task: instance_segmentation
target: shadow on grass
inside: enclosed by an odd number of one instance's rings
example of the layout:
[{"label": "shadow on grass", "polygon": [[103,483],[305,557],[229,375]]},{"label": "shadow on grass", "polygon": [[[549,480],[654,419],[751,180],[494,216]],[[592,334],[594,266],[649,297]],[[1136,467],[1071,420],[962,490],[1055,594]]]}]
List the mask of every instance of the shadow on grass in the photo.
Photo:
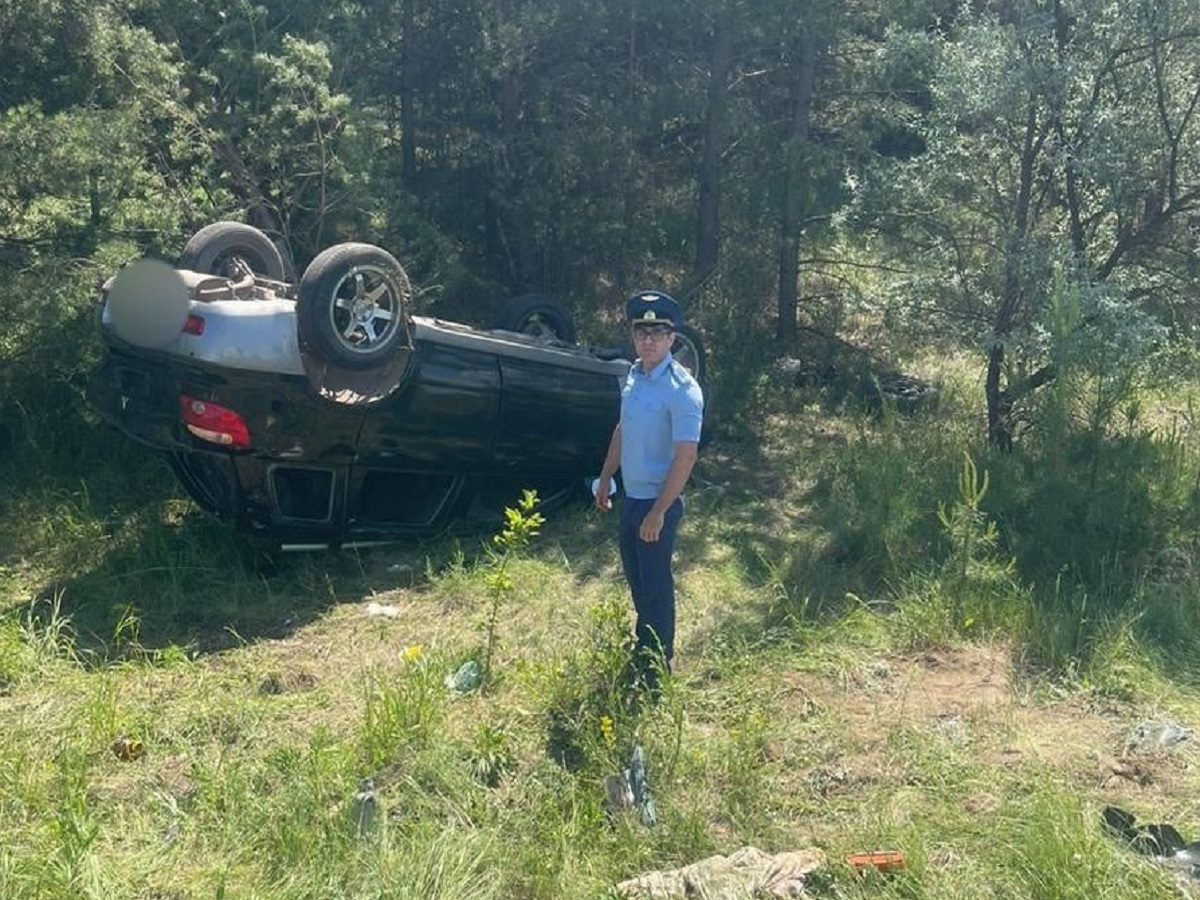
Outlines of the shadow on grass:
[{"label": "shadow on grass", "polygon": [[[455,564],[470,570],[486,562],[491,530],[478,523],[434,539],[406,541],[368,551],[334,551],[266,556],[225,526],[211,520],[183,498],[167,468],[152,454],[124,442],[113,451],[118,460],[90,465],[83,483],[64,460],[51,484],[28,485],[24,508],[45,507],[42,542],[48,550],[37,569],[43,574],[20,592],[26,599],[6,615],[50,615],[56,602],[58,614],[69,617],[81,653],[101,666],[175,647],[199,655],[220,653],[256,641],[285,639],[340,604],[359,602],[401,588],[422,591],[428,578]],[[700,565],[715,552],[731,551],[751,590],[798,577],[795,532],[806,524],[804,510],[791,511],[779,501],[784,488],[755,436],[725,441],[707,446],[688,494],[689,507],[678,551],[685,565]],[[572,576],[580,582],[621,580],[615,535],[617,514],[597,512],[582,498],[547,513],[547,522],[528,553],[554,563],[568,559]],[[760,609],[741,609],[736,627],[748,636],[776,628],[789,614],[777,603],[763,602]],[[817,605],[830,608],[842,593],[826,575],[813,585],[830,588]],[[28,551],[36,550],[37,535],[22,534]],[[28,597],[43,598],[31,607]]]},{"label": "shadow on grass", "polygon": [[681,553],[696,562],[727,558],[751,590],[766,589],[771,598],[764,606],[772,611],[768,619],[839,615],[846,607],[849,595],[871,593],[883,588],[876,572],[831,544],[818,512],[812,485],[790,460],[773,459],[761,450],[761,442],[751,435],[741,443],[721,445],[706,462],[697,486],[690,496],[692,524],[681,535]]},{"label": "shadow on grass", "polygon": [[[807,492],[796,492],[790,473],[763,451],[759,436],[748,433],[742,437],[726,436],[704,448],[686,495],[686,510],[676,549],[675,572],[683,592],[688,591],[689,570],[704,570],[701,581],[720,569],[731,568],[739,594],[755,597],[728,610],[712,627],[724,639],[740,646],[762,646],[765,641],[780,640],[802,620],[835,618],[857,601],[853,596],[876,591],[880,586],[862,569],[833,557],[814,524]],[[582,504],[550,517],[531,553],[566,555],[574,581],[582,587],[597,581],[615,582],[625,595],[616,538],[618,510],[604,513]],[[694,637],[701,642],[711,639],[712,633]],[[687,616],[685,599],[679,616]]]},{"label": "shadow on grass", "polygon": [[488,529],[503,521],[464,523],[448,534],[429,539],[407,539],[379,549],[270,554],[254,549],[245,538],[199,511],[182,493],[165,463],[155,454],[123,439],[77,467],[70,457],[49,455],[40,471],[29,460],[4,466],[5,482],[18,487],[0,498],[7,519],[0,523],[0,574],[20,571],[20,582],[4,594],[4,616],[69,617],[81,656],[105,664],[175,646],[193,654],[218,653],[253,641],[283,639],[340,603],[353,603],[399,588],[421,588],[429,571],[436,573],[456,558],[469,567],[484,558]]},{"label": "shadow on grass", "polygon": [[311,586],[304,585],[303,569],[286,566],[273,573],[263,568],[259,559],[199,513],[190,513],[171,526],[157,521],[140,526],[127,526],[98,547],[94,564],[41,585],[35,596],[56,599],[59,613],[70,618],[83,657],[113,663],[133,653],[177,646],[194,653],[218,652],[257,639],[286,637],[291,630],[318,615],[321,607]]},{"label": "shadow on grass", "polygon": [[198,655],[218,653],[256,641],[284,639],[341,603],[354,603],[400,587],[420,589],[428,566],[437,567],[451,552],[449,540],[405,543],[366,552],[334,551],[294,554],[264,554],[231,530],[186,504],[187,510],[179,516],[141,516],[148,521],[129,523],[100,543],[90,564],[40,585],[32,596],[45,599],[33,608],[34,615],[49,615],[56,597],[59,615],[69,616],[83,656],[106,664],[173,646]]},{"label": "shadow on grass", "polygon": [[[714,556],[732,552],[753,586],[767,585],[777,572],[775,562],[795,555],[797,533],[808,527],[805,511],[789,511],[781,507],[781,480],[752,434],[743,439],[715,442],[704,449],[685,495],[685,514],[677,542],[677,564],[703,564]],[[540,546],[550,543],[569,557],[573,574],[580,583],[611,574],[612,568],[619,565],[617,550],[617,526],[621,496],[617,496],[613,510],[603,513],[583,501],[549,515]]]}]

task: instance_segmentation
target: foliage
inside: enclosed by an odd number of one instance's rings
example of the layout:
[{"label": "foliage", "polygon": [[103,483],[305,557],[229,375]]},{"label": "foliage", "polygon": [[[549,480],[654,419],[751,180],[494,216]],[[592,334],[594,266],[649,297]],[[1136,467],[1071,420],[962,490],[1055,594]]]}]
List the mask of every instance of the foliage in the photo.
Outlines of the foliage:
[{"label": "foliage", "polygon": [[493,547],[489,548],[489,559],[484,581],[487,589],[488,603],[485,626],[486,642],[483,655],[482,671],[485,682],[493,677],[492,663],[498,640],[499,618],[504,601],[513,595],[515,586],[510,571],[511,563],[524,552],[532,538],[538,535],[545,518],[536,508],[538,504],[537,491],[525,490],[515,507],[505,507],[505,527],[493,537]]},{"label": "foliage", "polygon": [[[1037,339],[1038,326],[1054,301],[1054,272],[1062,272],[1084,292],[1105,283],[1095,314],[1079,319],[1079,333],[1112,326],[1104,305],[1135,308],[1168,324],[1188,328],[1179,312],[1193,294],[1194,267],[1182,262],[1196,251],[1186,225],[1194,208],[1200,161],[1194,151],[1196,93],[1181,54],[1196,41],[1192,7],[1181,4],[1139,4],[1132,16],[1108,3],[1083,1],[1049,8],[1037,3],[987,4],[979,16],[963,17],[949,34],[933,41],[938,63],[930,85],[934,105],[921,124],[928,150],[920,156],[869,172],[859,184],[860,211],[918,254],[905,283],[912,306],[945,314],[944,325],[979,344],[988,360],[989,435],[1001,445],[1011,442],[1010,406],[1025,407],[1032,392],[1047,380],[1054,351]],[[1111,362],[1101,339],[1088,350],[1097,368]],[[1152,74],[1146,79],[1127,76],[1141,67]]]},{"label": "foliage", "polygon": [[633,720],[628,681],[633,641],[628,630],[624,605],[609,599],[590,608],[584,638],[574,650],[556,661],[554,683],[547,699],[546,728],[548,754],[568,770],[589,770],[598,772],[618,764],[620,751],[628,752],[632,745]]},{"label": "foliage", "polygon": [[997,536],[994,524],[985,520],[980,507],[988,488],[988,474],[985,469],[981,477],[973,460],[968,455],[964,461],[959,480],[958,499],[950,509],[940,502],[938,508],[938,519],[951,543],[952,547],[946,566],[956,583],[956,587],[964,587],[972,574],[972,568],[981,553],[986,554],[995,546]]},{"label": "foliage", "polygon": [[989,488],[989,473],[985,470],[981,476],[971,456],[965,456],[959,479],[958,496],[951,508],[939,503],[937,518],[951,547],[940,573],[939,593],[950,600],[955,626],[969,634],[974,627],[977,631],[995,632],[1010,624],[1004,615],[1015,599],[1021,597],[1020,587],[1014,575],[1014,561],[1000,558],[1000,535],[996,523],[984,510],[983,503]]}]

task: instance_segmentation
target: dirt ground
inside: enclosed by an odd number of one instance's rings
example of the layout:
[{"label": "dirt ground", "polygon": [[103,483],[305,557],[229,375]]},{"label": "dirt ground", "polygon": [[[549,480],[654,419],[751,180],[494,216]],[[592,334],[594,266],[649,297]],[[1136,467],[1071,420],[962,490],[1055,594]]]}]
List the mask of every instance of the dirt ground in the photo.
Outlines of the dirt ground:
[{"label": "dirt ground", "polygon": [[[1142,749],[1132,745],[1132,736],[1141,722],[1179,721],[1168,716],[1122,704],[1089,702],[1085,693],[1055,694],[1020,676],[1012,649],[1002,645],[982,645],[924,652],[911,657],[873,660],[840,679],[805,673],[791,674],[785,704],[790,714],[805,716],[816,712],[834,723],[842,736],[840,757],[834,766],[826,764],[807,773],[809,781],[831,781],[838,784],[902,782],[905,774],[890,746],[898,732],[938,738],[961,748],[974,762],[1007,770],[1028,769],[1051,774],[1074,785],[1099,806],[1113,804],[1140,811],[1191,808],[1200,760],[1200,745],[1194,737],[1166,748]],[[964,800],[969,811],[985,812],[997,799],[983,791]]]}]

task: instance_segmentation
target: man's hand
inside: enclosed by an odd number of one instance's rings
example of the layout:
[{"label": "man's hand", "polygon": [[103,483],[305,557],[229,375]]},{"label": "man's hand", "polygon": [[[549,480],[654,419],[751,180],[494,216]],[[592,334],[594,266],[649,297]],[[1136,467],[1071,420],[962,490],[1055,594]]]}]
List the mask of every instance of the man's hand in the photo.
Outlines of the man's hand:
[{"label": "man's hand", "polygon": [[604,511],[609,511],[612,507],[612,502],[610,494],[611,484],[611,479],[602,476],[598,480],[594,494],[594,503],[597,509]]},{"label": "man's hand", "polygon": [[613,478],[619,467],[621,451],[621,427],[619,422],[614,428],[601,470],[593,491],[595,508],[605,511],[612,509],[611,494],[615,486]]},{"label": "man's hand", "polygon": [[639,537],[643,542],[652,543],[657,542],[664,524],[665,512],[655,512],[653,506],[642,521],[639,527]]}]

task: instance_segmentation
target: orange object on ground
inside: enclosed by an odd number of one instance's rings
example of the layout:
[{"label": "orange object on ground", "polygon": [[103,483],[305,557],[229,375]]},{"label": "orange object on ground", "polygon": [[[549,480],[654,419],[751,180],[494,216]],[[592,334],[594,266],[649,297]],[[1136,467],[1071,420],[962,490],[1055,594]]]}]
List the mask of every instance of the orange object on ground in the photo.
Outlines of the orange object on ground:
[{"label": "orange object on ground", "polygon": [[906,867],[902,851],[892,851],[877,850],[851,853],[847,858],[848,863],[859,872],[869,869],[874,869],[880,872],[892,872],[902,870]]}]

